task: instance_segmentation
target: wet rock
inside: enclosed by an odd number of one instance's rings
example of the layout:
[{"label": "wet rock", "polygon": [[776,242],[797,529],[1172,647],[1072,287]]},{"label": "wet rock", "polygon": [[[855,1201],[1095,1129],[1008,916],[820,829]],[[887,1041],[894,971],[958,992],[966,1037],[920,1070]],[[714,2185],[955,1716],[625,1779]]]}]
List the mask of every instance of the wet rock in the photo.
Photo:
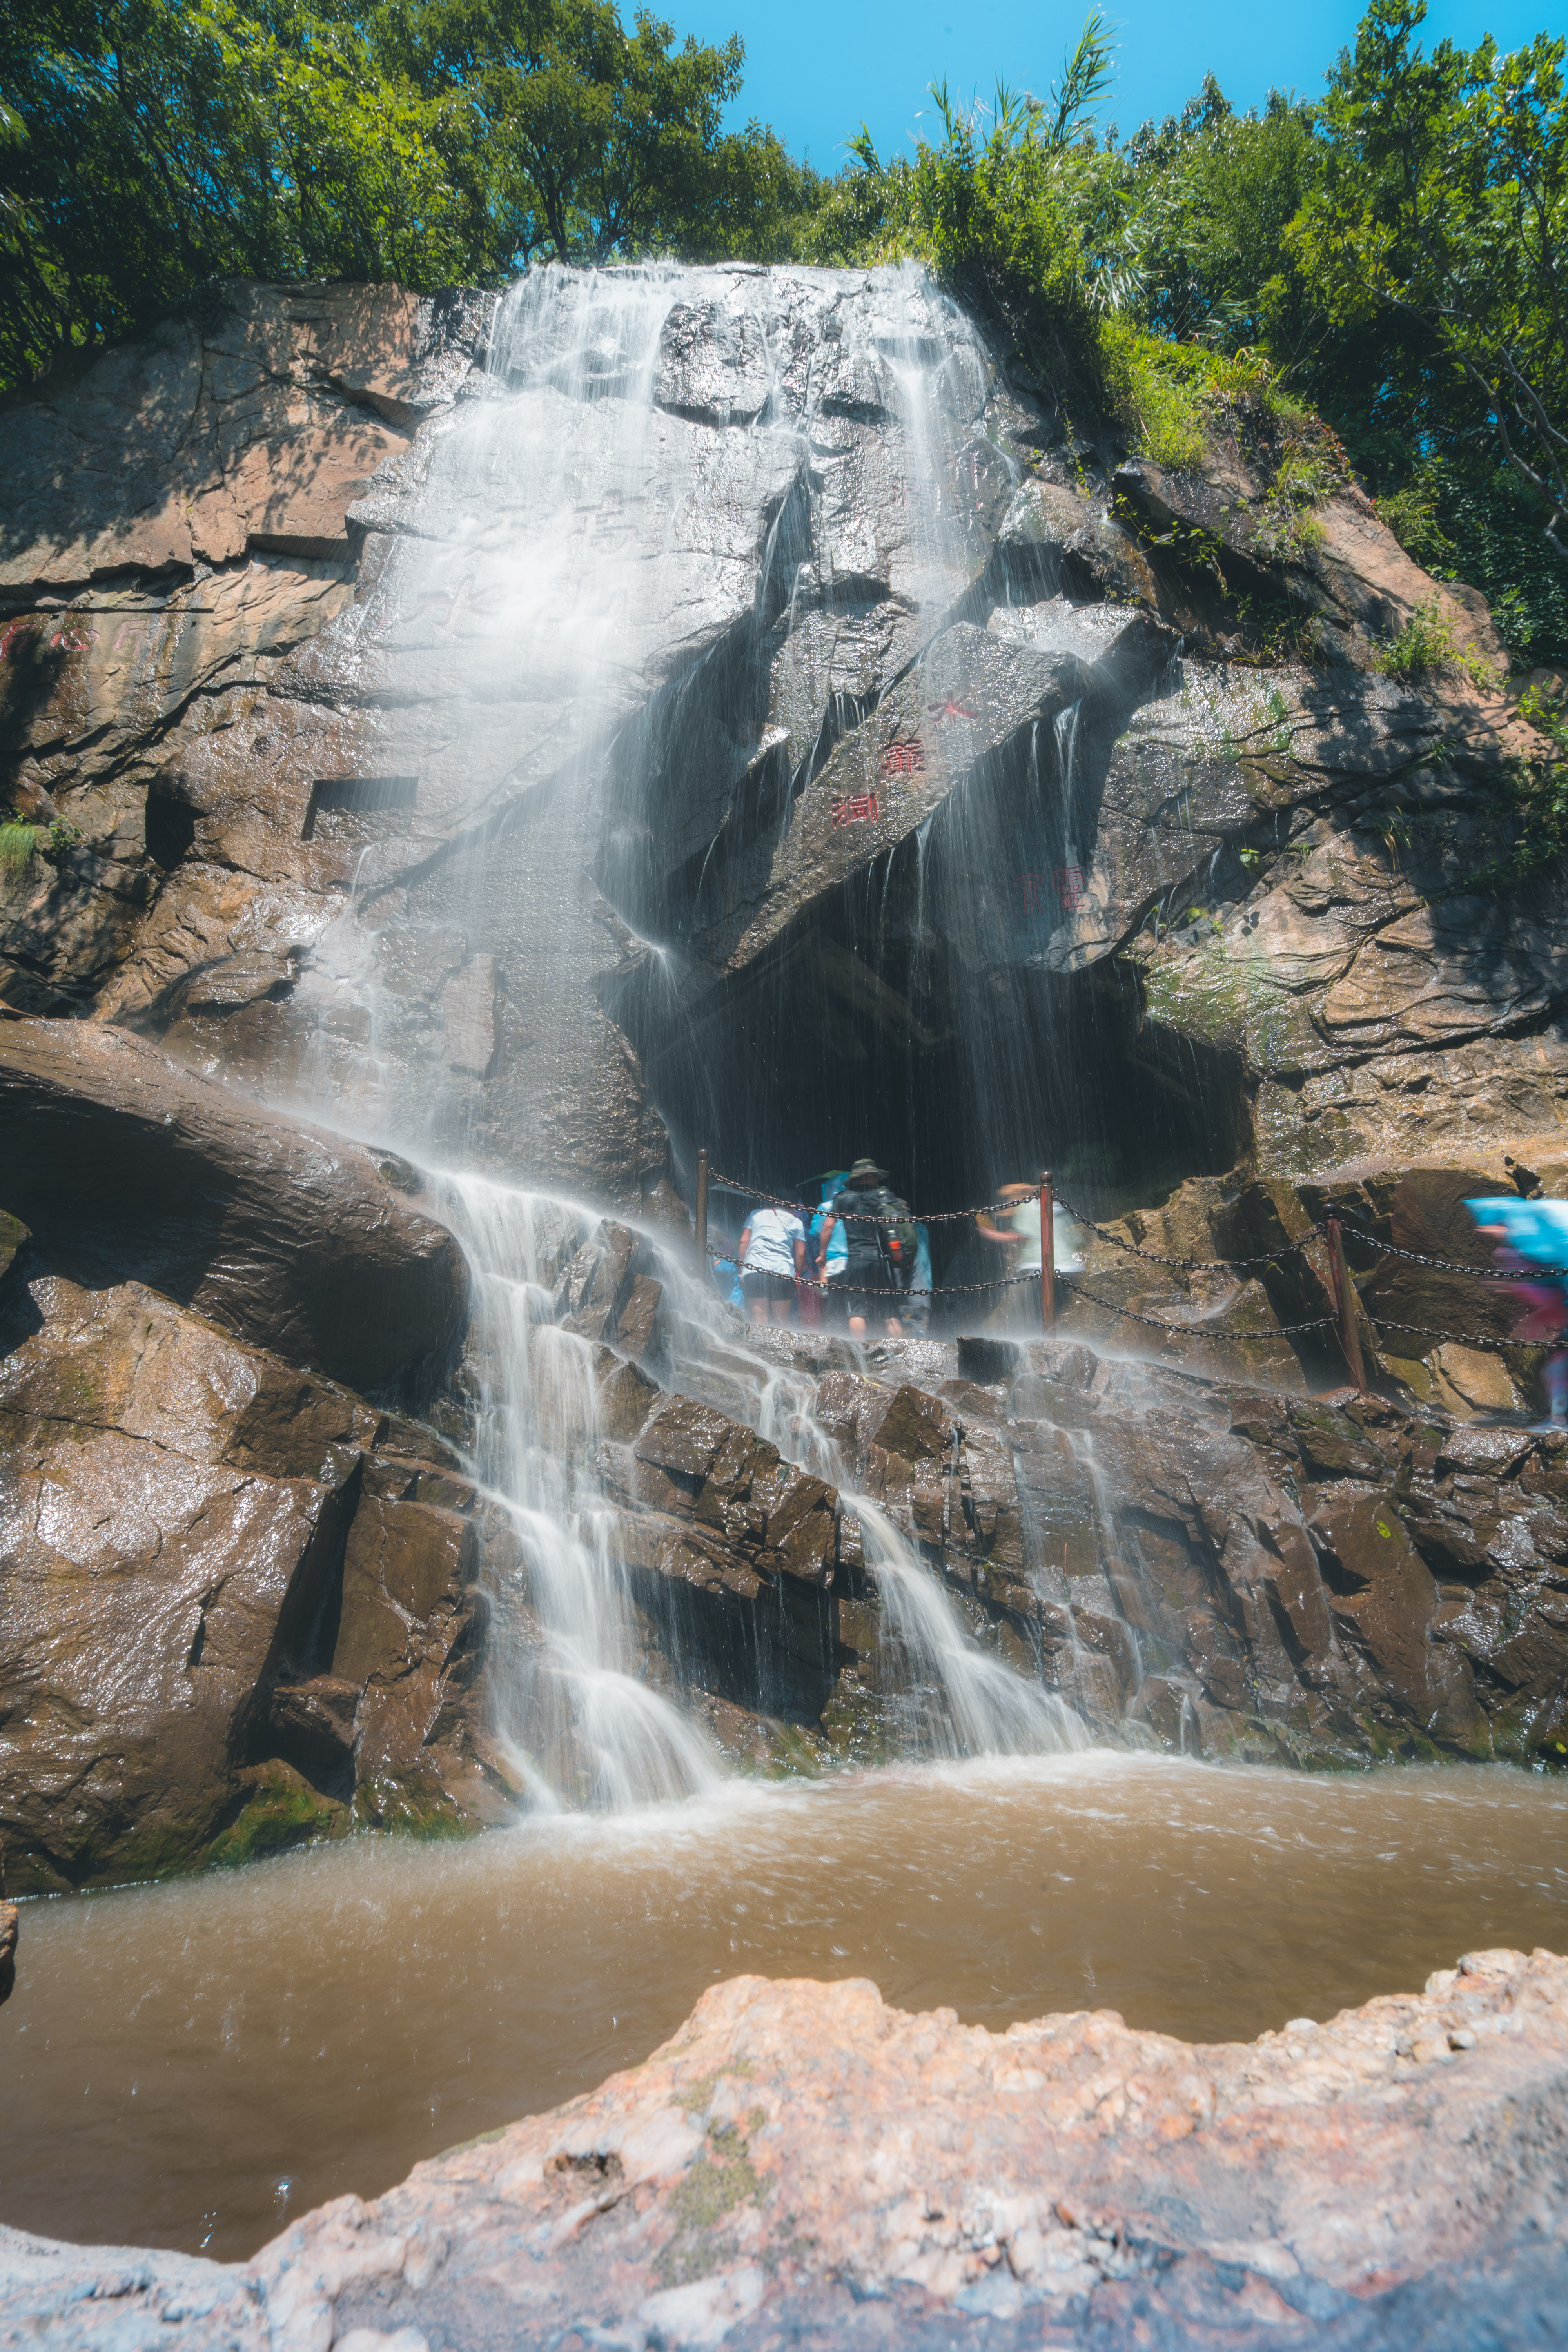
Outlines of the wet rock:
[{"label": "wet rock", "polygon": [[1481,1726],[1471,1678],[1462,1659],[1432,1641],[1438,1596],[1433,1580],[1409,1539],[1392,1493],[1347,1496],[1319,1507],[1309,1523],[1332,1587],[1331,1608],[1340,1625],[1368,1655],[1395,1698],[1428,1735],[1461,1745],[1481,1737]]},{"label": "wet rock", "polygon": [[156,1874],[194,1863],[223,1825],[272,1680],[324,1602],[350,1509],[350,1450],[317,1465],[336,1475],[269,1476],[231,1463],[228,1397],[241,1406],[258,1385],[254,1355],[135,1285],[88,1293],[55,1275],[21,1282],[19,1263],[6,1279],[7,1349],[0,1364],[0,1412],[5,1415],[5,1608],[4,1828],[15,1885],[32,1890]]},{"label": "wet rock", "polygon": [[359,1387],[386,1388],[429,1379],[462,1332],[468,1307],[468,1265],[450,1233],[405,1202],[363,1148],[280,1117],[182,1068],[144,1041],[82,1023],[16,1021],[0,1028],[0,1193],[48,1247],[57,1264],[90,1280],[139,1279],[250,1340]]},{"label": "wet rock", "polygon": [[19,1939],[20,1912],[16,1905],[0,1901],[0,2003],[7,1999],[16,1987],[16,1955]]},{"label": "wet rock", "polygon": [[30,1243],[8,1272],[0,1298],[0,1828],[14,1886],[30,1892],[153,1876],[341,1829],[356,1782],[383,1791],[416,1781],[421,1798],[404,1816],[470,1827],[488,1816],[469,1738],[482,1623],[468,1520],[450,1510],[364,1491],[379,1486],[406,1492],[451,1474],[405,1459],[387,1482],[374,1449],[390,1425],[360,1397],[237,1341],[137,1283],[86,1289],[45,1266]]},{"label": "wet rock", "polygon": [[272,1694],[268,1722],[280,1756],[287,1759],[298,1755],[316,1781],[331,1783],[346,1779],[352,1788],[356,1713],[362,1690],[360,1682],[331,1675],[321,1675],[301,1683],[276,1685]]},{"label": "wet rock", "polygon": [[784,1461],[775,1447],[723,1416],[689,1400],[674,1399],[657,1409],[634,1443],[638,1499],[689,1517],[737,1545],[763,1573],[824,1588],[830,1582],[837,1545],[837,1497],[832,1487]]}]

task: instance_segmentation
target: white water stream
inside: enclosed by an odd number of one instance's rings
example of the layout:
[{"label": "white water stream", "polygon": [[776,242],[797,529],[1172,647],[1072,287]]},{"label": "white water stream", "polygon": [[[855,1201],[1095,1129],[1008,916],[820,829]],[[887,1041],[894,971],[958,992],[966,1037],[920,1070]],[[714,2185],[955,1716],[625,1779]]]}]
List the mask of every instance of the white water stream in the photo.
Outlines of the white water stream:
[{"label": "white water stream", "polygon": [[[544,1115],[592,1085],[580,1045],[594,1013],[569,1013],[571,1066],[552,1059],[562,1007],[590,1008],[604,950],[580,913],[595,843],[606,861],[595,887],[636,898],[643,715],[651,695],[685,677],[703,648],[789,609],[807,577],[817,598],[829,589],[783,528],[790,500],[806,496],[836,519],[817,545],[907,614],[906,661],[948,621],[973,580],[969,524],[979,478],[964,449],[985,400],[986,364],[969,322],[916,270],[799,275],[789,308],[757,273],[725,273],[722,324],[714,326],[715,276],[663,264],[598,272],[532,271],[503,298],[493,327],[486,381],[422,437],[403,495],[409,521],[360,612],[366,642],[405,661],[391,722],[398,771],[426,777],[442,825],[457,824],[441,924],[404,915],[375,853],[317,960],[370,1006],[368,1049],[346,1083],[335,1047],[321,1055],[321,1109],[447,1171],[489,1149],[483,1090],[444,1080],[411,1087],[405,1072],[431,1017],[409,967],[466,970],[476,940],[504,965],[527,947],[520,1019],[543,1034]],[[616,1550],[617,1514],[594,1468],[601,1434],[593,1349],[560,1326],[555,1293],[566,1263],[597,1221],[594,1208],[470,1171],[439,1174],[435,1204],[459,1235],[474,1270],[474,1472],[515,1533],[518,1561],[494,1593],[490,1652],[497,1750],[531,1803],[616,1810],[703,1792],[721,1772],[718,1754],[648,1642]],[[673,1383],[741,1418],[846,1494],[909,1690],[900,1706],[910,1750],[942,1757],[1042,1754],[1087,1744],[1083,1725],[1043,1687],[977,1650],[938,1579],[891,1520],[859,1498],[814,1412],[815,1383],[762,1360],[731,1328],[717,1301],[666,1248],[660,1256]],[[528,806],[541,848],[529,891],[498,902],[486,830]],[[826,711],[838,690],[811,631],[790,629],[782,656],[784,708]],[[679,1032],[696,998],[679,950],[647,939],[661,976],[658,1018]],[[468,759],[431,766],[428,710],[437,703]],[[689,823],[684,774],[660,804],[668,826]],[[690,341],[681,320],[697,320],[698,375],[676,380]],[[693,709],[692,724],[723,736],[725,711]],[[503,1137],[530,1123],[514,1102],[500,1124]],[[873,448],[845,427],[878,417]]]},{"label": "white water stream", "polygon": [[[548,1808],[577,1796],[596,1809],[616,1810],[699,1793],[714,1786],[721,1768],[711,1747],[676,1703],[637,1675],[638,1630],[615,1541],[616,1516],[595,1476],[591,1457],[598,1433],[593,1348],[555,1323],[557,1282],[579,1239],[595,1222],[592,1211],[467,1172],[437,1177],[436,1204],[460,1237],[476,1272],[473,1355],[479,1370],[474,1473],[512,1519],[523,1557],[517,1577],[492,1593],[495,1735],[531,1803]],[[709,1359],[723,1355],[729,1403],[786,1455],[835,1483],[859,1522],[868,1564],[910,1689],[903,1708],[911,1749],[947,1758],[1047,1754],[1089,1747],[1082,1721],[1053,1694],[982,1653],[969,1639],[951,1599],[889,1517],[854,1489],[843,1461],[814,1414],[815,1381],[757,1357],[669,1249],[659,1249],[658,1272],[679,1331],[679,1348],[700,1391]],[[553,1785],[539,1736],[554,1723],[582,1763],[575,1793]],[[536,1647],[521,1636],[536,1622],[544,1637],[542,1683]]]}]

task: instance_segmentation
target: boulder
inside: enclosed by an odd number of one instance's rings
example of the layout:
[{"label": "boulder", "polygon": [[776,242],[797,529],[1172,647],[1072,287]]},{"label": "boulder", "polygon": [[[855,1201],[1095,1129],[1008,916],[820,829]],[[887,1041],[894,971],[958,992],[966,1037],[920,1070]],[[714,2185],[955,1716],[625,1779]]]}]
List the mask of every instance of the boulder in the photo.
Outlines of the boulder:
[{"label": "boulder", "polygon": [[0,1025],[0,1195],[41,1240],[60,1269],[88,1281],[136,1279],[253,1342],[361,1389],[413,1388],[434,1375],[463,1332],[469,1294],[467,1260],[448,1230],[415,1208],[387,1180],[373,1153],[339,1137],[296,1123],[181,1067],[144,1040],[80,1022],[14,1021]]},{"label": "boulder", "polygon": [[1375,2352],[1418,2345],[1550,2342],[1568,2275],[1561,2238],[1561,2111],[1568,2088],[1568,1961],[1496,1948],[1433,1972],[1422,1992],[1387,1994],[1325,2019],[1297,2018],[1249,2042],[1198,2045],[1128,2027],[1113,2011],[1052,2014],[995,2032],[888,2007],[869,1980],[776,1982],[745,1976],[710,1987],[670,2042],[588,2095],[447,2152],[372,2202],[343,2195],[293,2222],[247,2264],[222,2265],[173,2253],[71,2246],[0,2229],[0,2320],[23,2342],[44,2335],[63,2352],[93,2352],[110,2304],[116,2331],[187,2352],[219,2342],[243,2352],[279,2343],[517,2347],[542,2352],[572,2324],[581,2336],[758,2351],[780,2341],[866,2352],[886,2343],[1160,2347],[1163,2352],[1352,2343]]},{"label": "boulder", "polygon": [[[44,1265],[37,1244],[25,1244],[0,1290],[0,1837],[16,1891],[47,1891],[161,1874],[346,1828],[353,1801],[361,1818],[469,1828],[500,1810],[484,1790],[468,1736],[482,1627],[472,1529],[450,1508],[370,1495],[386,1439],[406,1445],[408,1431],[349,1391],[247,1345],[136,1283],[86,1288]],[[404,1486],[437,1470],[404,1462]]]}]

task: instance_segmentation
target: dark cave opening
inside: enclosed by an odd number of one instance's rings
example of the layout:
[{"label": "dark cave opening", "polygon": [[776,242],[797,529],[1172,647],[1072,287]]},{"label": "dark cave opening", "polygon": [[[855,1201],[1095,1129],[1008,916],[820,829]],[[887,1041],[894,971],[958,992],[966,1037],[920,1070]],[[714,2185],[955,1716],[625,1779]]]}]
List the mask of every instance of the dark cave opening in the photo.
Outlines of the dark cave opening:
[{"label": "dark cave opening", "polygon": [[[764,1192],[815,1202],[814,1178],[867,1154],[889,1170],[892,1187],[921,1213],[967,1209],[995,1199],[999,1186],[1051,1170],[1061,1194],[1098,1216],[1158,1199],[1185,1176],[1227,1171],[1246,1149],[1249,1112],[1239,1056],[1189,1039],[1147,1017],[1136,968],[1114,957],[1067,976],[1026,962],[970,969],[950,943],[865,927],[843,893],[815,907],[748,970],[706,987],[668,953],[647,955],[613,1010],[638,1048],[654,1098],[672,1137],[682,1189],[689,1199],[699,1147],[707,1146],[714,1171]],[[965,1249],[985,1271],[969,1225],[932,1228],[933,1271],[952,1279]]]}]

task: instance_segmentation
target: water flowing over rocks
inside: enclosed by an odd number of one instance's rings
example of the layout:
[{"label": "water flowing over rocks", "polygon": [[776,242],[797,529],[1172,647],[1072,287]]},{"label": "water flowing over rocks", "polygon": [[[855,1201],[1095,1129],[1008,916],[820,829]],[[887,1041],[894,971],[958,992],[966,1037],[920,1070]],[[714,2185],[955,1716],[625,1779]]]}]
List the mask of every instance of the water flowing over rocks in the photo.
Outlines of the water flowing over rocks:
[{"label": "water flowing over rocks", "polygon": [[88,2347],[134,2324],[173,2347],[415,2352],[416,2346],[697,2347],[1023,2344],[1386,2347],[1421,2342],[1545,2345],[1564,2284],[1568,2216],[1568,1961],[1492,1949],[1434,1974],[1421,1995],[1384,1997],[1322,2021],[1298,2018],[1253,2042],[1202,2046],[1129,2029],[1113,2011],[1056,2015],[996,2034],[960,2024],[952,2010],[911,2016],[884,2006],[874,1985],[736,1979],[710,1990],[669,2043],[596,2092],[426,2163],[374,2204],[343,2196],[292,2225],[245,2267],[53,2242],[0,2230],[0,2321],[13,2340]]},{"label": "water flowing over rocks", "polygon": [[[627,1801],[647,1770],[710,1776],[723,1758],[776,1773],[900,1756],[1064,1747],[1093,1738],[1210,1755],[1316,1764],[1391,1754],[1560,1760],[1568,1744],[1568,1438],[1514,1427],[1479,1429],[1368,1400],[1331,1404],[1106,1358],[1079,1340],[847,1343],[781,1330],[726,1351],[685,1321],[678,1265],[626,1228],[551,1213],[560,1276],[530,1296],[532,1402],[577,1550],[551,1551],[539,1519],[472,1475],[521,1401],[489,1352],[506,1334],[487,1314],[494,1276],[477,1275],[479,1312],[437,1433],[217,1327],[143,1285],[59,1265],[42,1240],[25,1241],[5,1280],[0,1392],[5,1523],[0,1829],[21,1891],[151,1875],[365,1825],[473,1831],[542,1797]],[[662,1381],[622,1349],[625,1319],[658,1290]]]},{"label": "water flowing over rocks", "polygon": [[[1434,597],[1479,661],[1497,650],[1479,600],[1420,574],[1352,487],[1321,503],[1316,534],[1284,530],[1266,450],[1215,446],[1201,477],[1080,444],[1012,356],[918,272],[658,268],[533,274],[505,297],[239,286],[16,407],[27,462],[0,566],[7,791],[38,824],[33,858],[0,877],[0,1203],[33,1234],[6,1280],[8,1408],[26,1443],[5,1465],[30,1629],[6,1650],[7,1804],[63,1882],[208,1856],[245,1812],[245,1849],[352,1818],[479,1823],[515,1802],[632,1802],[689,1791],[727,1761],[768,1770],[1111,1739],[1306,1763],[1430,1753],[1554,1763],[1568,1754],[1562,1440],[1529,1433],[1540,1352],[1511,1347],[1510,1300],[1380,1245],[1477,1265],[1468,1192],[1565,1192],[1563,916],[1549,884],[1472,896],[1521,728],[1504,694],[1464,678],[1413,692],[1378,672],[1379,646]],[[682,1255],[695,1144],[768,1187],[843,1150],[873,1140],[921,1206],[978,1202],[1050,1151],[1101,1223],[1048,1345],[978,1295],[967,1338],[872,1346],[728,1326]],[[1346,1403],[1319,1223],[1345,1219],[1375,1401]],[[228,1348],[179,1444],[147,1436],[138,1366]],[[1241,659],[1237,597],[1312,616],[1316,658]],[[189,1756],[143,1849],[137,1741]],[[946,1283],[994,1274],[963,1227],[933,1229]],[[147,1652],[133,1708],[110,1666],[121,1618]],[[278,1394],[268,1451],[245,1454],[246,1396]],[[73,1580],[113,1559],[116,1600],[88,1608]],[[167,1622],[146,1601],[177,1558]]]}]

